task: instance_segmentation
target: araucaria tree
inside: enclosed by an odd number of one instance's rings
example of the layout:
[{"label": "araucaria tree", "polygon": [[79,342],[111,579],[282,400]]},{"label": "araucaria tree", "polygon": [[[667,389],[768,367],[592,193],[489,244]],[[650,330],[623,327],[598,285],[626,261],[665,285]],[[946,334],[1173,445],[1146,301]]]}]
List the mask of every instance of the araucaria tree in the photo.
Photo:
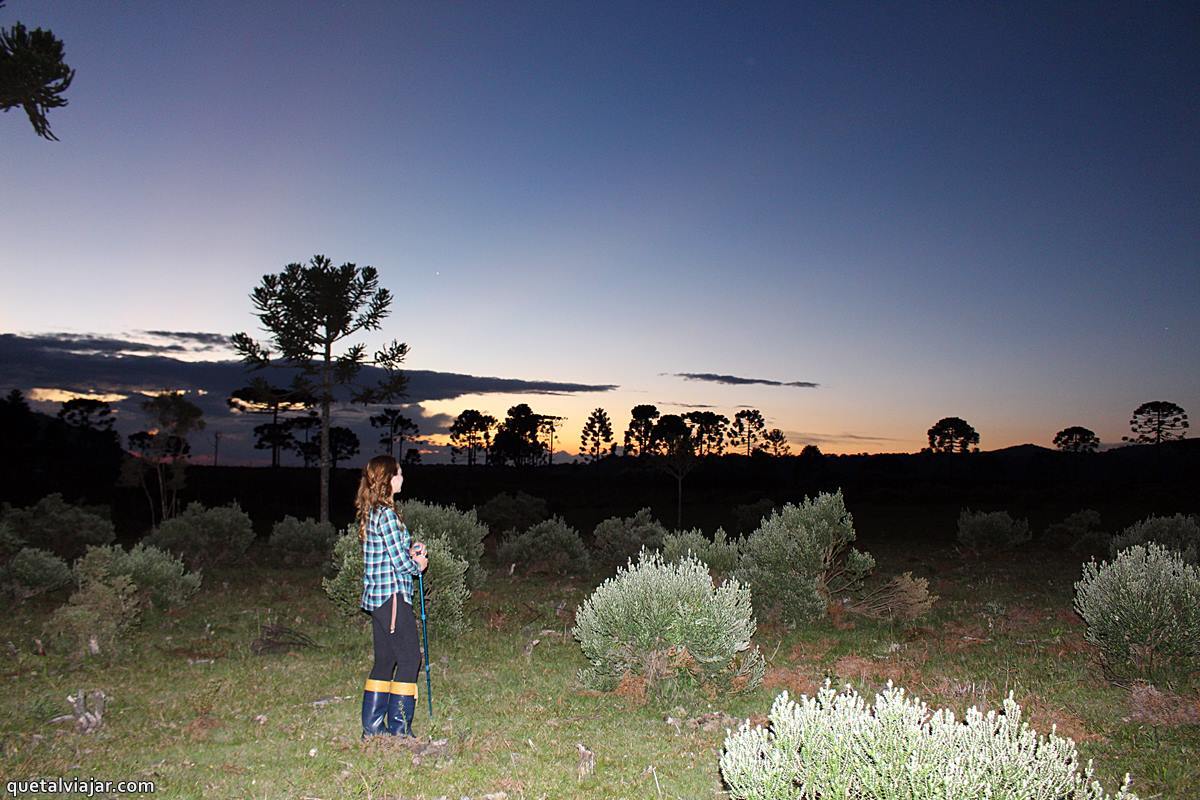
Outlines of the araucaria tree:
[{"label": "araucaria tree", "polygon": [[1080,426],[1071,426],[1058,432],[1053,439],[1053,444],[1063,452],[1074,452],[1093,453],[1097,451],[1100,442],[1098,436],[1088,428]]},{"label": "araucaria tree", "polygon": [[187,439],[188,435],[205,427],[201,409],[179,392],[167,392],[143,401],[141,405],[149,418],[151,430],[131,434],[128,439],[132,457],[126,461],[122,471],[121,482],[127,485],[141,485],[149,503],[152,526],[175,515],[177,508],[177,494],[184,486],[187,458],[190,448]]},{"label": "araucaria tree", "polygon": [[491,447],[493,430],[497,424],[497,418],[474,409],[467,409],[462,412],[451,425],[449,431],[452,454],[466,453],[468,465],[476,465],[478,453],[482,451],[486,455]]},{"label": "araucaria tree", "polygon": [[594,462],[599,460],[613,440],[613,431],[610,418],[604,408],[596,408],[588,418],[581,435],[581,454],[586,461]]},{"label": "araucaria tree", "polygon": [[973,446],[977,453],[980,439],[979,434],[963,419],[956,417],[948,417],[940,420],[928,430],[929,449],[936,453],[967,453]]},{"label": "araucaria tree", "polygon": [[[379,287],[376,268],[347,263],[335,268],[324,255],[315,255],[307,265],[292,262],[281,273],[265,275],[251,295],[258,317],[276,349],[268,350],[243,332],[232,336],[232,343],[244,362],[257,370],[272,365],[272,357],[277,355],[279,365],[297,369],[293,388],[313,395],[320,409],[320,522],[329,521],[329,483],[332,458],[330,439],[331,411],[338,387],[348,387],[351,401],[367,404],[385,403],[403,395],[406,379],[400,370],[409,346],[395,340],[374,354],[374,359],[368,361],[363,343],[348,344],[347,340],[359,332],[380,329],[382,320],[390,313],[392,293]],[[360,386],[355,382],[363,366],[369,364],[383,369],[385,377],[373,386]]]},{"label": "araucaria tree", "polygon": [[254,377],[247,386],[234,390],[225,402],[233,413],[271,414],[271,421],[255,427],[256,449],[270,449],[272,453],[272,467],[280,467],[280,451],[292,448],[293,438],[286,419],[281,422],[280,412],[304,410],[313,404],[313,397],[286,388],[273,386],[262,377]]},{"label": "araucaria tree", "polygon": [[682,528],[682,481],[696,465],[695,450],[693,440],[693,432],[687,421],[679,415],[669,414],[662,416],[654,426],[650,450],[655,454],[657,465],[677,481],[677,513],[676,528]]},{"label": "araucaria tree", "polygon": [[51,31],[38,28],[30,31],[17,21],[10,29],[0,28],[0,110],[6,112],[19,106],[24,110],[37,135],[49,140],[58,140],[51,131],[46,115],[49,109],[66,106],[68,101],[63,95],[70,85],[76,72],[64,62],[63,44]]},{"label": "araucaria tree", "polygon": [[742,409],[735,414],[729,433],[730,439],[740,449],[744,447],[746,456],[750,456],[758,443],[762,440],[766,433],[765,421],[760,411],[756,409]]},{"label": "araucaria tree", "polygon": [[787,441],[786,436],[780,428],[773,428],[764,435],[764,441],[768,450],[772,456],[779,457],[791,455],[790,446]]},{"label": "araucaria tree", "polygon": [[720,455],[724,452],[726,432],[729,424],[729,419],[723,415],[710,411],[693,411],[684,415],[684,419],[691,424],[693,433],[693,443],[696,454],[701,457],[709,455]]},{"label": "araucaria tree", "polygon": [[360,441],[357,435],[349,428],[341,426],[335,426],[330,429],[330,450],[332,467],[336,468],[337,464],[358,454],[360,447]]},{"label": "araucaria tree", "polygon": [[90,398],[74,398],[64,402],[57,415],[63,422],[72,427],[100,431],[111,431],[114,421],[110,404],[106,402]]},{"label": "araucaria tree", "polygon": [[545,451],[548,463],[552,464],[553,458],[555,434],[561,422],[565,421],[567,417],[550,415],[538,415],[538,429],[539,433],[545,433],[548,437],[548,443],[545,447]]},{"label": "araucaria tree", "polygon": [[624,434],[624,455],[645,455],[649,454],[656,419],[661,415],[654,405],[643,404],[631,408],[631,419],[629,425]]},{"label": "araucaria tree", "polygon": [[419,426],[411,419],[400,413],[400,409],[390,408],[385,408],[378,414],[370,417],[370,423],[372,427],[381,428],[382,432],[379,441],[383,452],[398,459],[403,459],[403,441],[419,434]]},{"label": "araucaria tree", "polygon": [[531,466],[539,463],[542,459],[545,448],[538,437],[541,426],[541,415],[537,414],[526,404],[522,403],[509,408],[505,419],[500,425],[491,447],[489,460],[491,464],[501,466],[511,463],[517,466]]},{"label": "araucaria tree", "polygon": [[1134,412],[1129,424],[1134,436],[1123,436],[1122,441],[1143,444],[1159,444],[1165,441],[1184,439],[1189,425],[1188,416],[1184,409],[1173,402],[1165,401],[1151,401],[1142,404]]}]

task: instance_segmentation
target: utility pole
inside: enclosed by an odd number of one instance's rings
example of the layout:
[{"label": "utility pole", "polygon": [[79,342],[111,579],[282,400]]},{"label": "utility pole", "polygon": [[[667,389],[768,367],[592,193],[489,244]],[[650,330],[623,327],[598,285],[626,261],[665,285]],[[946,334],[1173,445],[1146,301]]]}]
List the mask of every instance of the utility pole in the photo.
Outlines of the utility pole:
[{"label": "utility pole", "polygon": [[214,448],[213,465],[215,468],[218,464],[219,446],[221,436],[221,432],[214,432]]}]

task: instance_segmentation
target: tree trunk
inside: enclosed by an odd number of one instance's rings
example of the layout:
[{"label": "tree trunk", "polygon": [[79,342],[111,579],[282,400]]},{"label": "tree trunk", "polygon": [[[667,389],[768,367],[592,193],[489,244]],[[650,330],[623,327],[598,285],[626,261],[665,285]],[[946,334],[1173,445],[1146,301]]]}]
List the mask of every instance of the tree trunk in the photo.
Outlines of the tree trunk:
[{"label": "tree trunk", "polygon": [[329,498],[331,465],[330,434],[330,420],[332,365],[331,344],[325,345],[322,379],[323,390],[321,400],[320,465],[320,498],[319,521],[326,524],[329,520]]},{"label": "tree trunk", "polygon": [[272,468],[278,468],[280,465],[280,454],[279,456],[280,447],[278,439],[278,412],[279,406],[277,402],[273,407],[272,426],[271,430],[272,434]]}]

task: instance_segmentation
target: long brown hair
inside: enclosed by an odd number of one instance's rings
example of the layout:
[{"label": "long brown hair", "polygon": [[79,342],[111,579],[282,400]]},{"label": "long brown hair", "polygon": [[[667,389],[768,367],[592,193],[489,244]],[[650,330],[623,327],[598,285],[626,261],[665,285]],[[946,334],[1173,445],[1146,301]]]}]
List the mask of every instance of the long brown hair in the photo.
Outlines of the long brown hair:
[{"label": "long brown hair", "polygon": [[363,467],[355,503],[359,520],[359,534],[360,542],[365,541],[367,521],[371,510],[378,506],[394,508],[394,497],[391,487],[391,480],[399,471],[399,465],[395,458],[389,455],[379,455],[370,459],[367,464]]}]

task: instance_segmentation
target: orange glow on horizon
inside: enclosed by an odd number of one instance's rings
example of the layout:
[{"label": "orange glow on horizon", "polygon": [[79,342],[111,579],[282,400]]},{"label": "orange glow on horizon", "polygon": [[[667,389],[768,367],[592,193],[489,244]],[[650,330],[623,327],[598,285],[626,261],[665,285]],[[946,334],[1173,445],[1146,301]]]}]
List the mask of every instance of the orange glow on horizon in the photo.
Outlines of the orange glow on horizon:
[{"label": "orange glow on horizon", "polygon": [[118,402],[127,399],[128,395],[114,393],[94,392],[76,392],[62,389],[45,387],[34,387],[29,392],[29,400],[37,402],[45,402],[62,403],[76,399],[90,399],[108,403]]}]

